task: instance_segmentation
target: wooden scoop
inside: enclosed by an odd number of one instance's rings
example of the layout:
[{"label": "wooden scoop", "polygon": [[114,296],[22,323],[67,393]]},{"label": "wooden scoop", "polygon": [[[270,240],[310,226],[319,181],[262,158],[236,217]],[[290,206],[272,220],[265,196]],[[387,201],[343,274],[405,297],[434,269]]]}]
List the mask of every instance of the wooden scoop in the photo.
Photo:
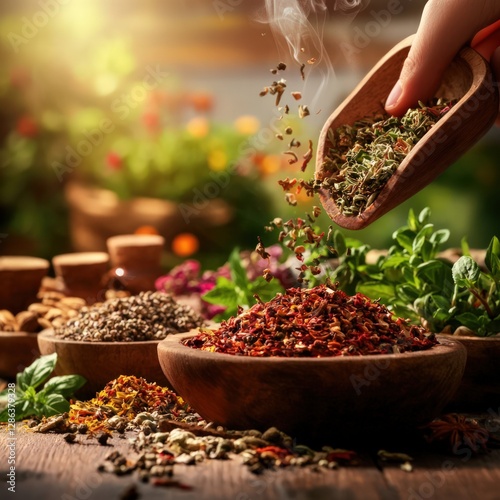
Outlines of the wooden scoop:
[{"label": "wooden scoop", "polygon": [[[448,67],[436,96],[459,100],[452,108],[417,144],[404,159],[372,204],[357,216],[343,216],[328,189],[319,190],[320,200],[329,217],[340,226],[349,229],[362,229],[422,189],[432,181],[484,135],[495,121],[499,108],[498,91],[494,83],[489,65],[478,52],[469,47],[464,47]],[[343,124],[352,124],[357,120],[384,112],[384,102],[400,74],[403,63],[409,51],[413,35],[401,42],[387,53],[327,120],[321,132],[317,149],[316,178],[321,178],[323,160],[332,144],[328,139],[328,129],[336,129]]]}]

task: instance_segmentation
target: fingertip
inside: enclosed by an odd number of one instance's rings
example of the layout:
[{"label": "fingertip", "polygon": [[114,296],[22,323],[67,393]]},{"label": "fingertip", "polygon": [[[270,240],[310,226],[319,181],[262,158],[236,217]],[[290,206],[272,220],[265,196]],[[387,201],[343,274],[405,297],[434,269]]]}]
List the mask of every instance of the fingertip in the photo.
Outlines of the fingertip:
[{"label": "fingertip", "polygon": [[390,113],[392,109],[397,108],[398,103],[400,100],[402,93],[402,85],[401,80],[398,80],[394,86],[389,94],[387,99],[385,103],[385,109]]}]

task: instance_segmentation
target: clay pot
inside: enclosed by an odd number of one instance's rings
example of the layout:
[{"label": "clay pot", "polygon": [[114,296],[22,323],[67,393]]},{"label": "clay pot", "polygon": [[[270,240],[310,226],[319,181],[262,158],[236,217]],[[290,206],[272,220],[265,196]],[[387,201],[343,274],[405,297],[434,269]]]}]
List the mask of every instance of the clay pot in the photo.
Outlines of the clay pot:
[{"label": "clay pot", "polygon": [[492,408],[497,411],[500,405],[500,372],[498,368],[500,357],[500,337],[487,337],[452,335],[443,335],[443,337],[455,340],[463,344],[467,351],[467,361],[463,378],[456,394],[450,404],[450,410],[463,411],[485,411]]},{"label": "clay pot", "polygon": [[6,256],[0,258],[0,309],[6,309],[15,314],[26,309],[32,303],[36,301],[39,288],[42,280],[46,275],[50,264],[47,260],[35,257],[19,256]]},{"label": "clay pot", "polygon": [[107,245],[113,270],[115,276],[126,289],[135,294],[143,291],[154,290],[155,281],[161,273],[161,261],[164,244],[164,237],[157,235],[119,235],[108,238]]},{"label": "clay pot", "polygon": [[62,280],[64,284],[64,292],[69,296],[79,297],[84,299],[89,304],[103,300],[104,296],[104,286],[103,279],[109,268],[109,255],[104,252],[81,252],[79,253],[73,253],[57,255],[52,260],[56,276]]}]

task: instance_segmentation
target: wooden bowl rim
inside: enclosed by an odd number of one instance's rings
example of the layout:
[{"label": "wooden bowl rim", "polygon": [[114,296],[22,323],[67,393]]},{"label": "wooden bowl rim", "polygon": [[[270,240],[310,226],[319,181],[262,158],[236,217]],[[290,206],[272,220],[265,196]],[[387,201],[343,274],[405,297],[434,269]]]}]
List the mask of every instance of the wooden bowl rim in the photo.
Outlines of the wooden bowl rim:
[{"label": "wooden bowl rim", "polygon": [[439,336],[443,336],[447,339],[456,341],[460,342],[461,338],[467,341],[493,341],[500,342],[500,336],[484,336],[486,337],[480,336],[474,336],[456,335],[445,333],[440,333]]},{"label": "wooden bowl rim", "polygon": [[165,242],[165,238],[160,235],[124,234],[122,235],[117,235],[109,237],[106,241],[108,246],[118,248],[137,247],[139,248],[149,246],[162,246]]},{"label": "wooden bowl rim", "polygon": [[[46,329],[37,334],[40,338],[51,341],[55,343],[79,346],[92,346],[108,348],[114,346],[136,346],[157,344],[163,341],[165,339],[157,340],[127,341],[87,341],[66,339],[58,338],[53,334],[54,330],[52,329]],[[179,334],[171,334],[174,335],[181,335]]]},{"label": "wooden bowl rim", "polygon": [[29,256],[0,256],[0,273],[5,271],[14,272],[21,271],[19,272],[32,271],[47,270],[51,263],[47,260],[42,258]]},{"label": "wooden bowl rim", "polygon": [[18,338],[27,338],[38,337],[38,336],[41,332],[38,333],[34,332],[28,332],[22,331],[14,332],[4,331],[0,331],[0,339],[4,339],[17,337]]},{"label": "wooden bowl rim", "polygon": [[456,340],[439,338],[440,344],[426,350],[406,352],[397,354],[379,354],[355,356],[339,356],[318,358],[298,357],[264,357],[242,356],[224,353],[204,351],[186,346],[181,343],[185,339],[196,336],[199,332],[193,331],[170,336],[159,342],[158,349],[159,357],[164,352],[168,357],[172,352],[177,353],[181,352],[193,358],[208,360],[219,360],[227,362],[242,363],[248,363],[252,362],[261,363],[282,363],[284,362],[300,364],[305,364],[309,363],[330,365],[333,363],[364,363],[372,361],[385,360],[396,360],[396,362],[404,362],[405,359],[413,359],[425,357],[436,357],[445,356],[452,352],[466,351],[465,346]]},{"label": "wooden bowl rim", "polygon": [[100,252],[97,251],[93,252],[80,252],[60,254],[53,257],[52,261],[54,265],[65,266],[82,266],[98,264],[102,264],[109,263],[110,258],[108,252]]}]

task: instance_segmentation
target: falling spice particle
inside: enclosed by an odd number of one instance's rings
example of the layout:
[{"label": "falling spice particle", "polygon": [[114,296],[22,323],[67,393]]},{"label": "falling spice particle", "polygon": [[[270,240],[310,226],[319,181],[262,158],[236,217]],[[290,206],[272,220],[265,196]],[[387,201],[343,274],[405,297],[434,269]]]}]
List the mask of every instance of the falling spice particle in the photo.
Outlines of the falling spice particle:
[{"label": "falling spice particle", "polygon": [[301,166],[301,171],[304,172],[308,164],[311,160],[313,155],[313,145],[311,140],[309,140],[309,147],[307,151],[303,156],[303,162]]},{"label": "falling spice particle", "polygon": [[288,150],[283,153],[291,156],[291,157],[288,161],[289,164],[293,164],[297,162],[298,160],[298,158],[296,154],[292,151]]},{"label": "falling spice particle", "polygon": [[287,135],[291,135],[293,133],[293,129],[290,127],[286,127],[285,132]]},{"label": "falling spice particle", "polygon": [[305,74],[304,72],[305,64],[302,64],[300,67],[300,72],[302,80],[305,80]]},{"label": "falling spice particle", "polygon": [[299,115],[299,116],[301,119],[305,117],[310,115],[310,112],[307,105],[299,105],[298,109]]},{"label": "falling spice particle", "polygon": [[284,108],[284,113],[287,114],[289,113],[289,109],[290,109],[288,105],[285,105]]},{"label": "falling spice particle", "polygon": [[291,193],[286,193],[285,195],[285,199],[288,204],[292,206],[296,206],[297,205],[297,201],[295,195]]},{"label": "falling spice particle", "polygon": [[316,58],[314,57],[310,58],[308,61],[307,59],[307,63],[311,65],[315,63],[316,62]]},{"label": "falling spice particle", "polygon": [[299,100],[303,97],[302,96],[301,92],[295,91],[290,93],[295,100]]},{"label": "falling spice particle", "polygon": [[279,140],[283,140],[283,135],[279,133],[274,136]]},{"label": "falling spice particle", "polygon": [[280,180],[279,179],[278,184],[282,187],[284,191],[290,191],[297,183],[298,182],[297,179],[290,179],[287,177],[286,179]]},{"label": "falling spice particle", "polygon": [[280,71],[282,71],[286,69],[286,64],[282,62],[280,62],[279,64],[278,62],[277,69]]}]

